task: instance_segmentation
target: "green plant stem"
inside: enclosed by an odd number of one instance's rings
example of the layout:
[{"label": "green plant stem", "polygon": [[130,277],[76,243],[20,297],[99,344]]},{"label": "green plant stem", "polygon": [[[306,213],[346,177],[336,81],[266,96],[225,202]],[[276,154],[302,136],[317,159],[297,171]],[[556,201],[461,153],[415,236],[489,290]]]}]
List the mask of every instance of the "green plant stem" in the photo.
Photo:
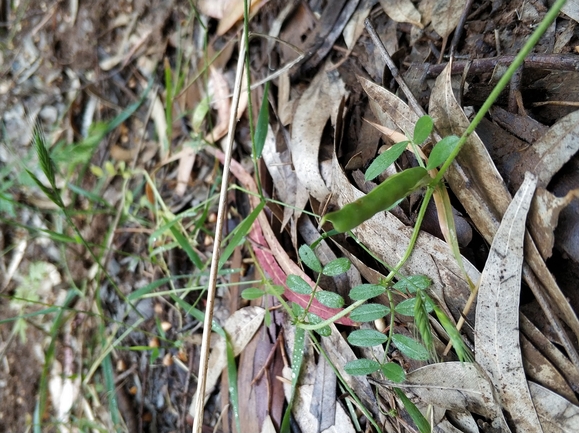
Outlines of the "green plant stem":
[{"label": "green plant stem", "polygon": [[530,53],[534,47],[551,24],[556,18],[560,10],[567,0],[557,0],[541,22],[535,31],[522,48],[483,104],[473,120],[460,138],[458,144],[442,167],[434,180],[433,184],[438,184],[470,136],[474,131],[509,82],[516,70],[523,64],[524,60]]}]

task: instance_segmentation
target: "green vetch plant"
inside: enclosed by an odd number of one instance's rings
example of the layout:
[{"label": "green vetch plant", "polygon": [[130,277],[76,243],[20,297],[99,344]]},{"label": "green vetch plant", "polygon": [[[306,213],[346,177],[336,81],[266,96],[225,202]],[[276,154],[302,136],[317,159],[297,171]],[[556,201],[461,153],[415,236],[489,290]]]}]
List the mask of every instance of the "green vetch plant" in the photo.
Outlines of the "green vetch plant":
[{"label": "green vetch plant", "polygon": [[[428,317],[433,313],[442,325],[460,360],[464,362],[471,360],[471,356],[454,324],[427,294],[429,283],[428,277],[416,275],[405,278],[399,276],[399,271],[412,253],[428,203],[436,190],[442,188],[443,176],[460,151],[469,136],[473,132],[541,36],[556,17],[565,0],[558,0],[522,49],[485,102],[469,126],[460,137],[452,136],[445,137],[435,144],[427,161],[422,160],[420,146],[431,136],[434,121],[428,116],[421,117],[415,126],[414,133],[408,140],[396,144],[377,158],[366,171],[366,180],[372,180],[395,162],[406,148],[414,151],[419,167],[407,169],[396,175],[390,177],[364,197],[324,216],[321,223],[332,222],[334,229],[322,237],[350,231],[377,213],[388,209],[416,190],[426,187],[424,197],[408,247],[403,257],[379,285],[364,285],[352,288],[349,295],[354,303],[342,309],[340,313],[324,321],[309,312],[308,308],[294,307],[288,310],[296,326],[299,342],[294,349],[294,362],[301,362],[303,349],[303,330],[318,332],[322,337],[329,332],[328,326],[336,320],[349,314],[351,319],[360,322],[376,320],[390,315],[390,327],[387,335],[372,329],[352,330],[347,339],[352,346],[367,347],[386,344],[384,353],[388,354],[388,345],[393,344],[410,359],[425,360],[434,358],[433,338]],[[317,289],[320,275],[347,271],[347,262],[343,261],[328,264],[330,271],[319,262],[312,248],[304,245],[299,248],[300,258],[304,264],[318,275],[314,288],[298,276],[289,275],[286,283],[293,292],[315,298],[324,305],[333,308],[342,308],[345,300],[336,294],[326,294]],[[346,365],[345,370],[350,374],[367,375],[379,372],[392,382],[401,383],[406,378],[403,369],[397,364],[384,359],[359,359]],[[421,341],[394,332],[394,314],[413,315]],[[421,432],[430,432],[430,427],[427,421],[400,389],[393,388]],[[395,289],[414,296],[395,305],[392,294]],[[389,305],[371,303],[370,299],[385,293],[389,300]],[[294,388],[300,368],[292,364],[293,378],[292,384]],[[448,215],[450,206],[448,200],[441,200]],[[395,277],[399,278],[397,283],[392,282]],[[426,173],[431,170],[433,178]],[[438,173],[433,170],[440,166]],[[452,250],[459,251],[454,245]]]}]

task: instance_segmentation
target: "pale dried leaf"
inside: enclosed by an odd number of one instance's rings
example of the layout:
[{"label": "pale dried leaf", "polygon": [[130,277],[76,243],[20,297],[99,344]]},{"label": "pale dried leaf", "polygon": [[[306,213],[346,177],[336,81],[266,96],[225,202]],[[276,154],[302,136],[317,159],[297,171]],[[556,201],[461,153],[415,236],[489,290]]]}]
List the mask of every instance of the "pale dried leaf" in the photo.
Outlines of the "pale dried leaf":
[{"label": "pale dried leaf", "polygon": [[573,190],[563,197],[557,197],[548,191],[542,188],[538,188],[532,203],[529,215],[529,229],[534,240],[541,255],[545,260],[551,256],[555,240],[554,232],[558,222],[560,212],[574,199],[579,197],[579,190]]},{"label": "pale dried leaf", "polygon": [[565,14],[574,20],[574,21],[579,22],[579,0],[567,0],[567,2],[565,3],[561,9],[561,12]]},{"label": "pale dried leaf", "polygon": [[[263,308],[255,306],[249,306],[241,309],[233,313],[226,321],[223,327],[229,336],[233,347],[234,355],[238,356],[244,348],[251,340],[254,334],[261,325],[266,312]],[[217,336],[217,341],[214,346],[209,357],[206,384],[205,402],[207,401],[218,381],[220,374],[227,365],[226,344],[222,337]],[[195,416],[195,405],[197,397],[196,393],[189,408],[189,415]]]},{"label": "pale dried leaf", "polygon": [[337,377],[325,357],[321,356],[318,361],[316,368],[316,372],[315,379],[312,391],[312,400],[309,409],[310,413],[318,420],[319,430],[325,430],[334,425],[336,414],[336,391]]},{"label": "pale dried leaf", "polygon": [[297,220],[302,213],[301,209],[305,207],[309,198],[307,192],[297,178],[296,173],[292,168],[291,161],[291,155],[288,149],[280,153],[276,149],[276,140],[271,126],[268,126],[268,131],[262,154],[263,159],[271,176],[276,190],[276,194],[275,198],[287,204],[284,208],[284,214],[281,227],[282,231],[293,216]]},{"label": "pale dried leaf", "polygon": [[[335,416],[332,425],[324,430],[320,429],[320,425],[317,418],[309,412],[313,402],[313,396],[314,384],[316,380],[316,364],[311,344],[308,344],[305,351],[298,384],[292,409],[292,413],[302,432],[315,432],[340,433],[344,432],[349,433],[354,433],[355,431],[350,418],[341,405],[334,400],[335,410]],[[295,335],[295,326],[287,321],[284,324],[284,333],[289,354],[293,351]],[[284,380],[284,392],[287,400],[289,401],[291,394],[292,368],[285,367],[283,371]],[[332,334],[338,334],[339,338],[343,339],[332,324]],[[373,404],[378,404],[374,400]],[[326,341],[325,337],[322,341]]]},{"label": "pale dried leaf", "polygon": [[[219,23],[216,34],[220,36],[224,35],[228,31],[239,21],[243,18],[244,8],[244,2],[240,1],[230,1],[227,9],[225,9],[226,13],[224,13],[223,18]],[[251,0],[249,7],[250,13],[251,15],[256,13],[261,7],[270,0]],[[209,0],[210,3],[213,0]]]},{"label": "pale dried leaf", "polygon": [[432,26],[437,33],[444,38],[448,37],[450,34],[457,26],[465,6],[464,0],[438,0],[434,6],[432,13]]},{"label": "pale dried leaf", "polygon": [[521,179],[525,171],[530,171],[537,175],[538,179],[538,186],[546,188],[552,178],[561,168],[566,163],[579,151],[579,109],[569,114],[558,121],[537,141],[533,145],[525,154],[524,160],[516,168],[513,173],[514,179]]},{"label": "pale dried leaf", "polygon": [[200,13],[208,16],[212,18],[219,19],[223,18],[225,11],[232,7],[237,0],[199,0],[196,5]]},{"label": "pale dried leaf", "polygon": [[346,88],[337,71],[326,71],[331,64],[327,63],[325,68],[322,68],[298,102],[292,125],[291,142],[290,148],[294,165],[298,178],[313,197],[322,202],[328,197],[329,191],[320,173],[319,150],[322,134],[327,122],[331,118],[334,125],[341,99],[347,95]]},{"label": "pale dried leaf", "polygon": [[[510,201],[510,195],[486,148],[475,131],[470,136],[456,160],[463,167],[468,169],[469,188],[478,190],[478,196],[486,197],[486,201],[494,208],[495,216],[500,218],[506,210]],[[437,79],[430,99],[429,112],[439,133],[443,136],[454,135],[461,136],[463,131],[467,128],[470,122],[455,97],[453,92],[449,65],[448,65]],[[468,214],[474,219],[475,215]]]},{"label": "pale dried leaf", "polygon": [[453,425],[457,426],[461,432],[466,433],[479,433],[479,428],[476,422],[471,413],[467,412],[447,412],[447,418],[449,418]]},{"label": "pale dried leaf", "polygon": [[[484,416],[491,419],[494,426],[506,432],[510,431],[493,396],[493,389],[483,371],[474,364],[454,362],[447,362],[430,365],[416,370],[408,374],[406,382],[402,387],[409,389],[423,401],[434,405],[438,404],[458,413],[467,410]],[[569,402],[557,394],[533,382],[528,381],[528,386],[533,402],[538,414],[539,421],[544,433],[574,433],[579,422],[579,407]]]},{"label": "pale dried leaf", "polygon": [[576,432],[579,424],[579,407],[572,404],[557,394],[539,385],[529,381],[528,383],[535,407],[539,415],[539,419],[544,433],[569,433]]},{"label": "pale dried leaf", "polygon": [[[209,142],[216,142],[227,134],[231,107],[230,92],[229,85],[222,71],[212,67],[211,66],[210,71],[209,87],[210,87],[212,106],[217,112],[217,123],[211,132],[206,135],[205,140]],[[237,115],[238,120],[241,116],[242,112],[245,110],[247,102],[247,92],[241,92]]]},{"label": "pale dried leaf", "polygon": [[368,1],[362,1],[352,16],[344,29],[342,34],[344,39],[344,41],[349,50],[352,50],[364,30],[364,21],[368,16],[372,8],[372,2]]},{"label": "pale dried leaf", "polygon": [[485,369],[501,399],[501,404],[509,412],[514,425],[522,432],[541,432],[539,421],[529,392],[523,367],[518,328],[519,320],[519,306],[526,216],[535,190],[537,178],[529,173],[507,210],[492,245],[491,250],[481,277],[476,310],[475,335],[476,361]]},{"label": "pale dried leaf", "polygon": [[398,0],[394,1],[390,0],[380,0],[380,4],[387,15],[393,20],[397,22],[407,22],[415,25],[420,28],[423,28],[421,21],[421,16],[419,12],[411,1],[412,0]]},{"label": "pale dried leaf", "polygon": [[167,125],[164,107],[159,96],[155,93],[149,93],[149,99],[151,99],[152,106],[151,113],[151,117],[155,126],[155,130],[156,134],[160,141],[159,146],[160,156],[161,160],[166,159],[169,151],[169,146],[167,138]]},{"label": "pale dried leaf", "polygon": [[191,174],[195,161],[196,157],[196,153],[193,148],[185,149],[185,151],[181,155],[179,162],[177,173],[177,184],[174,191],[174,194],[179,197],[182,197],[186,191]]},{"label": "pale dried leaf", "polygon": [[509,431],[491,384],[479,367],[470,363],[447,362],[434,364],[420,368],[407,374],[406,381],[400,387],[409,389],[420,398],[420,400],[426,403],[438,405],[455,412],[469,411],[483,416],[491,420],[494,426]]},{"label": "pale dried leaf", "polygon": [[330,325],[332,332],[329,337],[324,337],[321,342],[323,348],[332,364],[336,367],[340,375],[348,385],[353,389],[355,393],[361,400],[365,406],[373,415],[376,419],[380,419],[380,413],[378,409],[378,405],[372,389],[366,376],[352,376],[345,372],[344,365],[348,362],[357,359],[351,347],[334,325]]},{"label": "pale dried leaf", "polygon": [[265,419],[261,429],[261,433],[277,433],[276,429],[270,416],[268,414]]}]

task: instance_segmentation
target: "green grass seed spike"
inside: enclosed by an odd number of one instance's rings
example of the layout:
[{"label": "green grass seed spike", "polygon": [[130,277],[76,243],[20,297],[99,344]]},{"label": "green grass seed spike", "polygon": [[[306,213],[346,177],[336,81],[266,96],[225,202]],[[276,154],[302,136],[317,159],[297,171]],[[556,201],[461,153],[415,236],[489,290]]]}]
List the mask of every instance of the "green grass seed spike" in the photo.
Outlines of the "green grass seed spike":
[{"label": "green grass seed spike", "polygon": [[321,225],[327,221],[331,222],[337,232],[342,233],[346,232],[356,227],[373,216],[377,213],[388,209],[415,190],[429,183],[431,179],[426,170],[421,167],[415,167],[403,171],[388,178],[365,196],[353,202],[348,204],[338,211],[328,213],[322,218]]}]

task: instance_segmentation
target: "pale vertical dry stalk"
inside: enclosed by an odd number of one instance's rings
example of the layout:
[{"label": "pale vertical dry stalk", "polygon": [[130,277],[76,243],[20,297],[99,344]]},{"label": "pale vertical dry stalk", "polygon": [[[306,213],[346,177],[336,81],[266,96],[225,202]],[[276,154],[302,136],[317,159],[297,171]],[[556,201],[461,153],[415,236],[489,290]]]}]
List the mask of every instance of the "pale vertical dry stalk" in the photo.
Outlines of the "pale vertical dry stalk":
[{"label": "pale vertical dry stalk", "polygon": [[223,229],[226,213],[226,203],[231,159],[237,112],[241,91],[246,43],[245,38],[241,38],[241,47],[237,66],[236,75],[225,150],[225,156],[217,218],[214,245],[209,278],[205,316],[198,376],[197,398],[195,404],[194,414],[193,433],[201,433],[202,431],[206,384],[211,332],[219,261],[221,252],[221,244]]}]

